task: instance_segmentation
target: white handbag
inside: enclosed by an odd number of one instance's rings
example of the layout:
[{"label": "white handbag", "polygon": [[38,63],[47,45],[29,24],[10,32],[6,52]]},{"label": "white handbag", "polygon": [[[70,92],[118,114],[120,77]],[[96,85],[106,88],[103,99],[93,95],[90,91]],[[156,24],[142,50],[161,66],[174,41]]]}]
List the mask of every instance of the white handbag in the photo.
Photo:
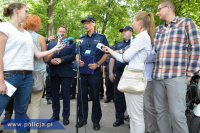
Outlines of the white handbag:
[{"label": "white handbag", "polygon": [[41,72],[33,71],[33,88],[32,92],[39,92],[43,91],[45,80],[46,76],[46,72]]},{"label": "white handbag", "polygon": [[126,65],[126,68],[125,66],[124,71],[118,85],[118,90],[121,92],[135,94],[143,94],[146,88],[147,82],[146,76],[145,75],[145,71],[139,70],[129,70]]}]

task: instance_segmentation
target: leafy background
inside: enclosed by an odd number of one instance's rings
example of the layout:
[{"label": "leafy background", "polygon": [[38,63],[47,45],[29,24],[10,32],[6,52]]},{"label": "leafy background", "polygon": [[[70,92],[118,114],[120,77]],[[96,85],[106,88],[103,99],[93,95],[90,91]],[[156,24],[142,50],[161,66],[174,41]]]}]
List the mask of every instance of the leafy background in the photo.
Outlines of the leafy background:
[{"label": "leafy background", "polygon": [[[42,28],[39,33],[46,37],[56,34],[56,30],[58,26],[63,25],[67,27],[69,31],[69,35],[75,38],[79,38],[81,35],[85,34],[82,24],[79,22],[87,16],[92,16],[97,22],[96,26],[96,30],[100,33],[106,35],[111,46],[112,45],[121,40],[120,33],[117,31],[127,25],[131,25],[132,21],[132,16],[137,12],[141,10],[147,11],[156,14],[158,4],[159,0],[0,0],[0,13],[1,11],[0,17],[3,21],[7,21],[8,18],[3,18],[3,7],[7,6],[10,2],[22,2],[28,5],[30,13],[35,14],[41,17],[42,21]],[[176,7],[176,14],[181,17],[186,17],[191,18],[195,22],[198,27],[200,27],[200,0],[174,0]],[[158,17],[155,16],[156,25],[163,23],[159,21]]]}]

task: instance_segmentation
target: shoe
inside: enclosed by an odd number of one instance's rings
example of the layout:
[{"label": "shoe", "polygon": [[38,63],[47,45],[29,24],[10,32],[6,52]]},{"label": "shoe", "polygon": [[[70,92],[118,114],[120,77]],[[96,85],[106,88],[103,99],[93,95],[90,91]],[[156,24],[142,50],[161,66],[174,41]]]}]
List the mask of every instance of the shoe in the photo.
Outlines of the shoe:
[{"label": "shoe", "polygon": [[119,126],[124,124],[124,121],[117,120],[113,123],[113,127],[119,127]]},{"label": "shoe", "polygon": [[52,100],[50,99],[48,99],[47,102],[47,104],[52,104]]},{"label": "shoe", "polygon": [[68,124],[69,126],[69,122],[70,123],[68,119],[63,119],[63,125],[67,126]]},{"label": "shoe", "polygon": [[76,126],[76,127],[80,128],[87,124],[88,123],[84,123],[83,121],[81,121],[77,123]]},{"label": "shoe", "polygon": [[97,131],[98,130],[100,130],[100,124],[98,123],[94,123],[93,125],[93,129]]},{"label": "shoe", "polygon": [[50,119],[51,122],[58,121],[60,120],[59,117],[52,116]]},{"label": "shoe", "polygon": [[129,120],[130,120],[128,115],[124,117],[124,120],[129,122]]},{"label": "shoe", "polygon": [[107,99],[103,102],[106,103],[112,102],[111,101],[111,99]]}]

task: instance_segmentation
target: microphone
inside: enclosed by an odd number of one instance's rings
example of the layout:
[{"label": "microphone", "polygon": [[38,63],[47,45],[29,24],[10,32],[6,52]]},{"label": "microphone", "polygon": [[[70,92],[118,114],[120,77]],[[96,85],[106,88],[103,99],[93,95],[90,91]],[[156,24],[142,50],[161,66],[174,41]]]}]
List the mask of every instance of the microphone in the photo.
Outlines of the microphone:
[{"label": "microphone", "polygon": [[77,46],[80,47],[83,41],[82,39],[76,39],[77,43]]},{"label": "microphone", "polygon": [[63,43],[70,44],[72,44],[74,40],[74,38],[72,37],[67,37],[69,38],[65,38],[63,41]]},{"label": "microphone", "polygon": [[97,43],[96,48],[97,48],[104,52],[103,49],[104,48],[108,48],[108,46],[106,46],[102,43]]}]

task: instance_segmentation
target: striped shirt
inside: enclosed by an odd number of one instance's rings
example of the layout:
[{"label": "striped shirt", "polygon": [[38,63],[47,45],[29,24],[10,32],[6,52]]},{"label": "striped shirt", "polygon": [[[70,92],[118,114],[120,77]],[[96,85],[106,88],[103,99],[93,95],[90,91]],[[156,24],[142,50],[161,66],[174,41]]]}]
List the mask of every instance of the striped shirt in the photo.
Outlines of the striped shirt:
[{"label": "striped shirt", "polygon": [[155,50],[156,55],[155,66],[153,72],[153,79],[159,80],[178,77],[183,76],[191,77],[195,74],[194,73],[200,70],[200,34],[196,26],[192,20],[187,18],[181,18],[177,17],[169,24],[161,25],[156,28],[154,40]]}]

